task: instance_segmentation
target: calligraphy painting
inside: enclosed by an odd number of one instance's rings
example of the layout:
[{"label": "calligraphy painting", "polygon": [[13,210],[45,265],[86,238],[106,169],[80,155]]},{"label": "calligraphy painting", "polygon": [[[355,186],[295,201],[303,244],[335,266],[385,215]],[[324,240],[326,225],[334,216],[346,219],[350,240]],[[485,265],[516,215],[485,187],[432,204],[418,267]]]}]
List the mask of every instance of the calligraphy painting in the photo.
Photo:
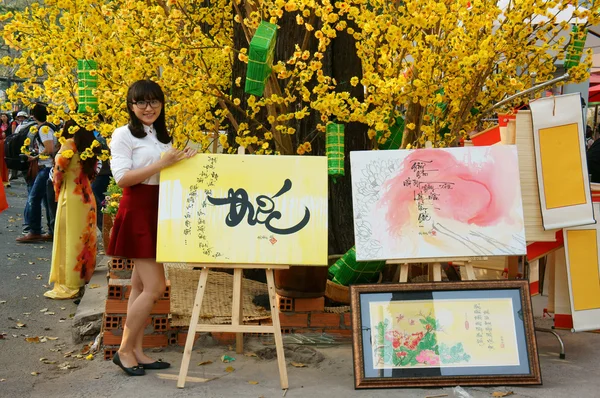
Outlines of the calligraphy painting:
[{"label": "calligraphy painting", "polygon": [[352,285],[351,289],[355,382],[356,388],[391,387],[395,386],[412,387],[452,385],[519,384],[540,384],[541,380],[530,299],[527,280],[512,281],[482,281],[431,283]]},{"label": "calligraphy painting", "polygon": [[525,235],[519,176],[517,151],[514,145],[501,146],[382,151],[367,151],[351,152],[352,183],[357,261],[400,259],[471,257],[521,255],[526,253]]},{"label": "calligraphy painting", "polygon": [[157,261],[162,262],[307,265],[327,265],[327,166],[325,157],[283,156],[199,155],[161,171],[158,230]]}]

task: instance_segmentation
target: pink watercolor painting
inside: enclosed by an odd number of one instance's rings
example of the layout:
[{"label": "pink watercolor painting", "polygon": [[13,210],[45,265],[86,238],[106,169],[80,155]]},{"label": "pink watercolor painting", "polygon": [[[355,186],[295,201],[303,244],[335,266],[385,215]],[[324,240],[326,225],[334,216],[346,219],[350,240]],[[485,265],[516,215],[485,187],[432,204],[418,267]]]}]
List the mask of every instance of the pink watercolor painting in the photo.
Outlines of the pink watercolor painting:
[{"label": "pink watercolor painting", "polygon": [[435,257],[472,257],[518,255],[525,253],[524,224],[520,188],[517,153],[515,146],[490,146],[461,148],[351,152],[351,160],[357,257],[358,261],[390,259],[411,259]]}]

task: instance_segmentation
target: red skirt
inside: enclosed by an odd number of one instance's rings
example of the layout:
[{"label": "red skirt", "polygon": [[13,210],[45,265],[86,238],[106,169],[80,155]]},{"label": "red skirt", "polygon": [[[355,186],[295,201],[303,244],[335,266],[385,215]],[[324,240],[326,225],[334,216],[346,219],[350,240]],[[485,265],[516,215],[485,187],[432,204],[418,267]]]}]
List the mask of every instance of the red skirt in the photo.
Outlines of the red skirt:
[{"label": "red skirt", "polygon": [[109,256],[133,259],[138,258],[156,258],[158,215],[159,193],[159,185],[152,185],[139,184],[124,189],[112,230],[108,247],[106,252]]}]

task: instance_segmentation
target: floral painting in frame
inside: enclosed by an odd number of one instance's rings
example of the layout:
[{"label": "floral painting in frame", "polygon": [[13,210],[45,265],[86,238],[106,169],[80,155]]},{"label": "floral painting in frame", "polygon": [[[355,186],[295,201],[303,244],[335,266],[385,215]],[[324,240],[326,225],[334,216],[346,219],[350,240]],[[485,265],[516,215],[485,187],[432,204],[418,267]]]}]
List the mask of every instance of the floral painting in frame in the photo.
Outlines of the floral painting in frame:
[{"label": "floral painting in frame", "polygon": [[388,285],[352,285],[351,290],[353,321],[355,388],[515,384],[542,384],[527,281],[471,281],[471,282],[400,284]]}]

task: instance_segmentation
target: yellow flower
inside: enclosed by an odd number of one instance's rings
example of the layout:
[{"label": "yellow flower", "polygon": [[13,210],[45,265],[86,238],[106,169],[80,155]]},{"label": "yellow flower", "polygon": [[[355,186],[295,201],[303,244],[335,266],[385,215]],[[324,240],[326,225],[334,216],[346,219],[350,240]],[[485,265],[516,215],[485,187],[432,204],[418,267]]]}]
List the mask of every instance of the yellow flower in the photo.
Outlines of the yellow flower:
[{"label": "yellow flower", "polygon": [[66,150],[61,152],[61,156],[68,159],[72,158],[74,154],[73,150]]},{"label": "yellow flower", "polygon": [[233,101],[233,103],[237,106],[239,106],[241,102],[239,98],[235,98]]},{"label": "yellow flower", "polygon": [[110,206],[114,207],[118,207],[118,202],[114,201],[112,201],[111,203],[110,201]]},{"label": "yellow flower", "polygon": [[49,130],[49,127],[48,126],[44,126],[40,129],[41,133],[46,134],[48,134]]},{"label": "yellow flower", "polygon": [[32,143],[31,142],[30,138],[26,138],[24,142],[25,147],[26,146],[28,146]]}]

